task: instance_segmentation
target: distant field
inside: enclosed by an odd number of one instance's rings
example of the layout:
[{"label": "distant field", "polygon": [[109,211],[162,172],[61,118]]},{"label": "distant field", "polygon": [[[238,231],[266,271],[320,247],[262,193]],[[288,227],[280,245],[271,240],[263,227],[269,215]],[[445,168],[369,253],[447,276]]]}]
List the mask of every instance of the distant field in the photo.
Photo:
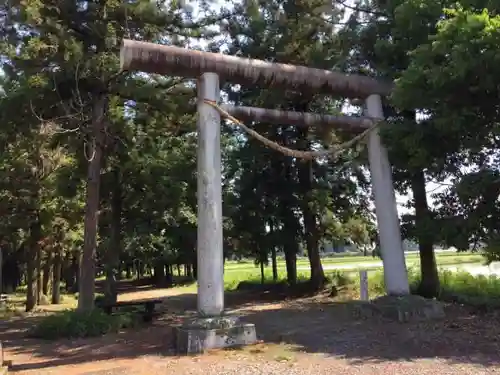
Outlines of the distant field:
[{"label": "distant field", "polygon": [[[260,272],[260,267],[250,262],[239,263],[237,262],[226,262],[224,280],[226,290],[232,290],[236,288],[241,281],[259,281],[261,277]],[[371,266],[370,264],[382,261],[378,258],[359,256],[348,256],[346,257],[339,257],[323,258],[322,263],[325,268],[325,274],[333,273],[332,266],[337,265],[344,267],[352,264],[352,270],[340,269],[339,271],[345,273],[354,273],[361,269],[381,269],[381,266]],[[480,255],[466,252],[462,253],[448,252],[436,253],[436,259],[439,266],[467,264],[480,264],[484,263],[484,258]],[[308,268],[309,264],[307,259],[302,258],[297,261],[298,272],[297,273],[299,280],[307,280],[310,275],[310,271],[303,268]],[[406,254],[406,261],[408,268],[418,268],[420,265],[418,253]],[[278,260],[278,280],[286,280],[286,268],[283,260]],[[270,265],[265,268],[265,281],[272,281],[272,269]]]},{"label": "distant field", "polygon": [[[443,265],[469,263],[479,263],[484,261],[484,259],[481,255],[468,252],[459,253],[453,252],[442,252],[440,253],[436,253],[436,259],[439,264]],[[337,264],[341,265],[365,263],[371,263],[380,261],[379,257],[353,255],[345,256],[326,257],[322,258],[322,265],[333,265]],[[240,262],[234,261],[227,261],[225,265],[225,271],[240,271],[244,269],[249,269],[257,267],[252,261],[244,261]],[[405,255],[407,262],[419,262],[419,257],[418,253],[413,253]],[[299,258],[297,261],[297,266],[302,267],[310,265],[307,258]],[[285,267],[285,263],[283,259],[278,259],[278,267]]]}]

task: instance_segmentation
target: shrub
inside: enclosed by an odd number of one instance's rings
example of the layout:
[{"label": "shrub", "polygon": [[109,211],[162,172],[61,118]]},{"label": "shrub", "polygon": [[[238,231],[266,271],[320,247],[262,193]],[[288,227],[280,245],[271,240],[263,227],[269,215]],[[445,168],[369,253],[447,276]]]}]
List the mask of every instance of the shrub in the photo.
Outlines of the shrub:
[{"label": "shrub", "polygon": [[[94,296],[94,302],[95,302],[102,299],[104,296],[104,294],[100,293],[95,293]],[[73,294],[74,299],[78,300],[79,296],[79,292],[77,292]]]},{"label": "shrub", "polygon": [[[238,289],[238,285],[242,282],[248,282],[254,284],[261,284],[261,277],[259,269],[243,269],[236,271],[226,272],[224,276],[224,287],[226,291],[233,291]],[[277,282],[274,282],[272,276],[272,270],[266,267],[264,276],[265,276],[264,284],[286,283],[286,271],[283,269],[278,269],[278,278]],[[309,278],[309,272],[297,272],[297,282],[307,281]]]},{"label": "shrub", "polygon": [[29,333],[32,337],[44,339],[73,338],[78,338],[98,336],[113,332],[117,332],[121,329],[136,326],[139,321],[137,315],[128,313],[124,313],[113,315],[108,315],[99,309],[95,309],[89,312],[82,312],[69,310],[47,316],[31,329]]},{"label": "shrub", "polygon": [[[368,285],[370,293],[376,296],[385,295],[385,290],[384,273],[381,269],[376,271],[372,271],[368,273]],[[419,280],[419,270],[415,268],[408,268],[408,277],[411,290],[414,290],[418,284]],[[357,280],[357,284],[359,287],[359,280]]]},{"label": "shrub", "polygon": [[104,304],[107,300],[105,295],[97,294],[96,296],[95,294],[94,302],[95,306],[100,306]]},{"label": "shrub", "polygon": [[456,272],[444,271],[440,273],[441,291],[439,298],[446,301],[454,302],[472,306],[485,310],[500,308],[500,279],[496,276],[491,276],[479,275],[475,276],[465,272]]},{"label": "shrub", "polygon": [[[483,309],[500,308],[500,278],[495,276],[475,275],[463,271],[455,272],[447,270],[440,270],[439,274],[441,291],[437,299],[478,307]],[[372,296],[384,294],[384,280],[382,271],[369,273],[369,288]],[[408,270],[410,287],[414,293],[420,280],[419,269],[412,268]]]},{"label": "shrub", "polygon": [[263,284],[259,281],[242,281],[237,284],[236,290],[241,291],[257,292],[270,291],[286,291],[288,287],[287,283],[283,281],[278,281],[277,283],[267,282]]},{"label": "shrub", "polygon": [[329,272],[326,276],[330,283],[337,287],[339,287],[353,284],[355,283],[353,277],[352,277],[348,274],[344,272],[336,271],[332,271],[334,272]]},{"label": "shrub", "polygon": [[27,291],[27,285],[21,285],[17,287],[16,286],[15,292],[18,293],[26,293]]}]

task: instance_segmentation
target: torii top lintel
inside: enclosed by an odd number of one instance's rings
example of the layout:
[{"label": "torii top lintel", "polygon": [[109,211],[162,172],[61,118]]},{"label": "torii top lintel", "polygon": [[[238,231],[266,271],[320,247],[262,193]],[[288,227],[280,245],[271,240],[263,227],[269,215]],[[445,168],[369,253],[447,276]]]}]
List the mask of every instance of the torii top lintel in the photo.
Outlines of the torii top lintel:
[{"label": "torii top lintel", "polygon": [[205,52],[173,46],[168,46],[145,42],[124,39],[121,46],[120,59],[121,70],[143,71],[148,73],[167,74],[188,77],[197,77],[203,73],[210,72],[219,74],[223,79],[234,83],[245,84],[259,84],[271,87],[278,87],[296,89],[309,89],[319,92],[338,95],[349,98],[365,98],[372,94],[377,94],[383,96],[389,95],[392,89],[392,84],[380,81],[370,77],[355,75],[346,75],[342,73],[300,66],[272,63],[259,60],[243,58],[215,53]]}]

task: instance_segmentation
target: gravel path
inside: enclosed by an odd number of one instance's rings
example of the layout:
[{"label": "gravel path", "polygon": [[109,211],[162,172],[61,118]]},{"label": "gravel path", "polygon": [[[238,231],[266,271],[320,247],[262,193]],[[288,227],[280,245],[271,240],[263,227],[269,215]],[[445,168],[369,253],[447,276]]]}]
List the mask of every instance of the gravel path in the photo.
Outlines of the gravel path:
[{"label": "gravel path", "polygon": [[473,374],[477,375],[498,373],[498,369],[486,369],[471,365],[449,364],[439,360],[426,361],[422,360],[412,362],[351,364],[343,360],[325,358],[321,359],[307,357],[299,358],[293,362],[283,362],[264,360],[257,361],[246,357],[234,358],[213,358],[209,357],[198,359],[185,359],[165,361],[148,358],[143,359],[132,368],[128,365],[123,367],[106,370],[85,372],[77,375],[151,375],[168,374],[191,375],[307,375],[403,375],[409,374],[420,375],[444,375]]},{"label": "gravel path", "polygon": [[382,375],[469,374],[500,374],[500,314],[480,315],[456,306],[448,306],[446,321],[400,324],[373,317],[367,318],[354,314],[353,304],[334,301],[326,296],[281,302],[256,302],[249,299],[228,298],[228,305],[233,307],[233,312],[256,324],[261,343],[241,350],[215,351],[198,357],[175,357],[171,345],[170,325],[187,309],[194,308],[195,295],[185,296],[170,296],[165,304],[168,311],[153,325],[140,330],[94,339],[70,340],[54,342],[42,342],[22,338],[16,330],[29,325],[29,319],[9,324],[9,329],[0,322],[0,340],[4,341],[7,351],[5,358],[13,361],[12,373],[23,375],[162,375],[170,374],[183,375],[298,375],[317,374]]}]

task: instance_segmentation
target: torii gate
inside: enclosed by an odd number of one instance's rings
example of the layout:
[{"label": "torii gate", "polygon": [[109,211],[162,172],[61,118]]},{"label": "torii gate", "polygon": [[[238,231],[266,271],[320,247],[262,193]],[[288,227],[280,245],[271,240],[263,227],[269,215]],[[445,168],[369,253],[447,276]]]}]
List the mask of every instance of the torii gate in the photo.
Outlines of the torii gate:
[{"label": "torii gate", "polygon": [[[197,165],[198,177],[198,230],[197,234],[198,286],[198,311],[201,316],[222,316],[224,309],[222,208],[221,180],[220,113],[204,100],[219,102],[219,76],[228,81],[241,84],[256,84],[293,89],[310,89],[351,98],[365,99],[365,117],[335,116],[293,112],[287,112],[287,124],[300,126],[326,125],[348,128],[359,132],[370,127],[374,121],[383,119],[381,96],[389,95],[393,86],[365,76],[348,76],[341,73],[293,65],[270,63],[262,61],[131,40],[124,40],[121,47],[120,64],[122,70],[127,70],[198,78],[198,119],[197,123],[198,139]],[[381,143],[377,129],[368,134],[368,151],[384,270],[386,291],[392,295],[404,295],[409,293],[409,286],[391,171],[386,150]],[[224,109],[231,114],[242,119],[283,123],[284,111],[265,111],[259,108],[229,106],[225,104]]]}]

